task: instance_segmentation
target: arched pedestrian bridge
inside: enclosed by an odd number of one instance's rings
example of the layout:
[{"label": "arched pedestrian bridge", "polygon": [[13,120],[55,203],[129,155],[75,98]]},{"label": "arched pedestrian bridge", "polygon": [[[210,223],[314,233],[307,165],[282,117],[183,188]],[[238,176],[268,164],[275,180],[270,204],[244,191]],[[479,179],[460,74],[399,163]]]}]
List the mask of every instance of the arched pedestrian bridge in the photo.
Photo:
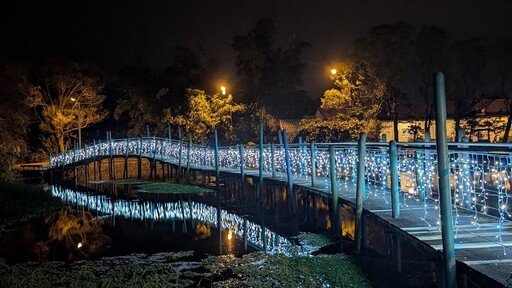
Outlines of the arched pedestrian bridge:
[{"label": "arched pedestrian bridge", "polygon": [[[269,144],[254,146],[207,147],[165,138],[148,137],[99,141],[80,149],[50,157],[50,168],[71,167],[103,158],[132,157],[145,158],[182,167],[187,170],[192,169],[215,172],[217,176],[221,173],[238,173],[242,177],[253,177],[265,180],[281,181],[288,186],[289,196],[293,200],[294,188],[299,187],[324,195],[332,199],[334,208],[339,200],[356,206],[358,185],[365,215],[372,215],[391,226],[400,228],[397,239],[421,241],[422,249],[442,251],[437,166],[436,143],[397,143],[396,155],[387,143],[367,143],[363,149],[355,143],[335,143]],[[456,256],[458,260],[505,285],[512,269],[512,210],[511,205],[512,144],[450,143],[448,149],[448,158],[450,162],[449,176],[453,202],[452,207]],[[358,180],[358,167],[364,163],[364,179]],[[355,234],[356,240],[362,238],[365,246],[364,228]]]}]

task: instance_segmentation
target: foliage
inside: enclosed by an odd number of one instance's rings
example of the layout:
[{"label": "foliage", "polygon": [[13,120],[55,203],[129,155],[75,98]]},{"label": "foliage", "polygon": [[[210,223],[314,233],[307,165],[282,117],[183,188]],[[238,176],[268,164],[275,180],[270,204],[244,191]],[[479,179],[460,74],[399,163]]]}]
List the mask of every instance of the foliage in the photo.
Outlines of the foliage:
[{"label": "foliage", "polygon": [[311,44],[292,37],[287,48],[277,47],[276,42],[277,31],[272,20],[268,18],[258,20],[250,31],[246,34],[233,37],[232,48],[237,52],[236,61],[237,73],[240,80],[239,84],[242,91],[241,98],[242,103],[254,103],[259,109],[264,109],[274,116],[293,118],[303,114],[307,97],[304,93],[299,93],[299,88],[302,84],[302,75],[306,65],[301,59],[304,52]]},{"label": "foliage", "polygon": [[31,118],[28,110],[18,92],[16,85],[20,80],[24,71],[23,65],[5,65],[0,68],[0,160],[0,178],[2,175],[12,178],[11,166],[19,159],[27,155],[28,150],[27,139],[28,128]]},{"label": "foliage", "polygon": [[199,276],[197,272],[189,271],[197,267],[194,262],[185,267],[167,262],[190,256],[190,253],[162,253],[150,256],[140,254],[120,257],[106,258],[96,261],[81,261],[68,265],[60,262],[27,263],[8,265],[0,258],[0,281],[3,287],[123,287],[189,287],[195,282],[191,279]]},{"label": "foliage", "polygon": [[93,219],[91,212],[81,211],[76,211],[71,208],[63,208],[57,213],[47,218],[45,222],[49,227],[46,241],[38,243],[38,247],[37,252],[40,260],[46,260],[50,253],[63,247],[70,261],[75,260],[97,254],[105,244],[110,242],[110,238],[103,234],[103,221],[98,219]]},{"label": "foliage", "polygon": [[146,95],[134,89],[128,89],[124,91],[124,97],[117,100],[117,105],[114,111],[114,118],[119,121],[125,113],[128,119],[126,132],[128,137],[137,137],[142,135],[146,135],[146,126],[148,125],[154,127],[158,130],[162,130],[161,113],[161,106],[156,105],[154,104],[158,103],[157,99],[146,99]]},{"label": "foliage", "polygon": [[373,68],[362,59],[355,59],[357,60],[341,63],[337,67],[337,73],[331,76],[336,88],[326,90],[321,100],[322,102],[321,108],[333,112],[335,116],[326,120],[310,119],[301,120],[301,133],[306,135],[308,141],[324,142],[325,141],[346,141],[359,138],[359,134],[363,132],[367,133],[369,139],[378,139],[380,130],[380,126],[377,120],[377,115],[380,111],[384,95],[384,84],[377,76]]},{"label": "foliage", "polygon": [[76,63],[65,61],[56,61],[48,63],[25,77],[19,88],[25,99],[26,104],[30,107],[35,108],[36,113],[40,120],[40,130],[46,134],[43,139],[43,144],[46,151],[51,153],[64,152],[70,145],[70,140],[75,137],[79,129],[83,129],[104,119],[108,113],[101,108],[105,97],[101,92],[103,86],[98,78],[93,75],[88,74]]},{"label": "foliage", "polygon": [[333,239],[322,234],[311,233],[305,232],[301,232],[296,236],[292,238],[297,239],[302,246],[308,247],[307,251],[315,251],[321,248],[325,247],[334,243]]},{"label": "foliage", "polygon": [[172,125],[179,126],[183,126],[187,132],[192,133],[195,140],[199,141],[201,135],[208,137],[212,136],[215,129],[218,128],[232,139],[233,132],[232,121],[233,114],[240,112],[244,110],[244,105],[233,103],[233,98],[232,94],[224,95],[217,93],[211,96],[206,94],[205,91],[194,89],[187,89],[188,106],[190,110],[184,115],[171,116],[171,110],[166,110],[166,122]]},{"label": "foliage", "polygon": [[21,182],[8,182],[0,181],[0,224],[3,225],[15,221],[20,221],[35,217],[52,213],[63,205],[60,199],[43,190],[43,188],[39,185],[26,184]]},{"label": "foliage", "polygon": [[422,135],[423,128],[420,126],[416,124],[410,124],[402,131],[411,135],[412,135],[412,141],[414,142],[419,139]]},{"label": "foliage", "polygon": [[312,257],[308,256],[293,256],[289,257],[277,254],[271,255],[260,252],[245,255],[241,258],[235,258],[231,256],[224,256],[210,257],[204,261],[205,265],[213,274],[230,275],[235,276],[219,282],[215,282],[217,287],[332,287],[368,287],[369,283],[354,263],[346,256],[341,254],[329,255],[320,255]]},{"label": "foliage", "polygon": [[161,182],[157,182],[155,183],[137,184],[138,190],[140,192],[154,193],[163,194],[189,194],[204,193],[213,192],[213,190],[197,186],[180,184],[175,183]]}]

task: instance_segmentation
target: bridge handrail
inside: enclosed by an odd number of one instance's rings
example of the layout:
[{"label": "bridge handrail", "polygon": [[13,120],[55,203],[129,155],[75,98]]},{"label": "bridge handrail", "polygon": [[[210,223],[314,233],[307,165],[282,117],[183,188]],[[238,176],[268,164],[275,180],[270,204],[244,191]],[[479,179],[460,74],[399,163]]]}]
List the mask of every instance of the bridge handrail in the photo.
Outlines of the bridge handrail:
[{"label": "bridge handrail", "polygon": [[[449,143],[450,172],[451,185],[454,195],[455,203],[462,208],[479,213],[493,213],[504,219],[510,217],[511,213],[508,202],[511,194],[512,178],[512,144],[504,143],[464,143]],[[165,138],[153,137],[139,137],[135,138],[104,140],[50,158],[49,167],[65,166],[95,157],[124,156],[139,156],[177,162],[181,158],[181,165],[185,166],[187,162],[193,167],[207,169],[214,169],[215,165],[214,148],[193,144],[188,154],[188,142]],[[291,177],[300,177],[314,182],[316,177],[330,178],[329,167],[329,147],[333,145],[336,162],[336,179],[355,179],[358,159],[356,142],[346,142],[344,143],[313,143],[314,158],[312,158],[311,143],[289,144]],[[422,143],[397,143],[398,151],[397,155],[400,190],[423,201],[430,198],[436,200],[438,196],[437,185],[437,159],[436,146],[434,142]],[[387,189],[389,174],[389,143],[375,142],[367,144],[365,177],[368,183]],[[263,149],[264,162],[263,173],[271,173],[277,177],[284,177],[287,171],[284,147],[280,144],[264,144]],[[240,172],[240,158],[238,146],[221,146],[219,150],[219,169]],[[246,170],[258,170],[260,150],[258,146],[244,145],[243,156]],[[310,173],[315,170],[315,177]]]}]

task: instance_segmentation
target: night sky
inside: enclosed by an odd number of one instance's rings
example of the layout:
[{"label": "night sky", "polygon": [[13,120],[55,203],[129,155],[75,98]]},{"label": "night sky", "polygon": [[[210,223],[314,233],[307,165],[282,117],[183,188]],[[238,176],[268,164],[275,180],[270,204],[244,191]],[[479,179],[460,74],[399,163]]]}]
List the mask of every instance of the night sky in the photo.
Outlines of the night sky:
[{"label": "night sky", "polygon": [[25,59],[34,59],[51,56],[67,56],[78,61],[90,61],[107,68],[117,68],[127,65],[149,66],[159,69],[171,65],[173,48],[177,46],[190,47],[201,43],[206,49],[207,56],[219,60],[222,77],[211,81],[231,83],[235,80],[234,52],[230,46],[234,35],[245,35],[259,18],[268,17],[273,19],[278,32],[279,43],[284,45],[291,36],[309,42],[313,45],[307,52],[304,58],[308,65],[304,78],[304,87],[312,98],[318,98],[328,84],[327,73],[329,66],[346,55],[349,45],[356,37],[365,36],[369,28],[376,25],[403,21],[419,26],[425,24],[443,26],[456,39],[475,37],[497,38],[512,37],[512,0],[456,0],[442,1],[406,0],[294,1],[245,1],[241,0],[217,1],[208,0],[166,1],[48,1],[5,0],[1,4],[1,29],[0,56],[2,60]]}]

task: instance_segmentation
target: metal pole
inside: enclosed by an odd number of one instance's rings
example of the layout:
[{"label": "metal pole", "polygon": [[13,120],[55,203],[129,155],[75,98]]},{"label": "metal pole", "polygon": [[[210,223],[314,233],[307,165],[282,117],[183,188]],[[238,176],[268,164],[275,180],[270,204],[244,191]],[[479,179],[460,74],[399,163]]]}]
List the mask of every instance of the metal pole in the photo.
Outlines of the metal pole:
[{"label": "metal pole", "polygon": [[398,173],[397,156],[397,142],[393,140],[389,142],[390,171],[391,185],[391,193],[392,215],[393,218],[398,218],[400,215],[399,189]]},{"label": "metal pole", "polygon": [[260,193],[262,189],[261,188],[263,181],[263,165],[264,161],[263,148],[263,124],[264,123],[260,122],[259,129],[259,174],[259,181]]},{"label": "metal pole", "polygon": [[435,76],[435,89],[436,111],[435,115],[436,121],[436,137],[438,164],[439,190],[442,235],[443,251],[443,262],[445,286],[447,288],[456,287],[456,263],[454,246],[454,242],[452,212],[452,204],[450,184],[450,172],[449,167],[447,138],[446,121],[446,101],[444,79],[443,73],[439,72]]},{"label": "metal pole", "polygon": [[275,178],[276,176],[275,159],[275,145],[273,142],[271,145],[271,166],[272,178]]},{"label": "metal pole", "polygon": [[335,153],[334,146],[330,144],[329,149],[329,163],[330,173],[331,189],[332,203],[331,201],[332,211],[332,224],[333,234],[335,237],[339,236],[338,225],[338,190],[335,160]]},{"label": "metal pole", "polygon": [[[219,178],[220,174],[219,167],[219,159],[218,142],[218,138],[217,129],[215,129],[214,132],[214,159],[215,163],[216,183],[216,187],[217,193],[218,193],[220,186]],[[220,209],[219,212],[220,214]]]},{"label": "metal pole", "polygon": [[282,130],[282,134],[284,143],[285,156],[286,170],[288,185],[288,190],[290,197],[290,198],[292,205],[292,211],[295,212],[295,202],[296,204],[295,198],[293,192],[293,182],[291,172],[291,164],[288,145],[287,134],[286,130]]},{"label": "metal pole", "polygon": [[316,157],[314,141],[310,143],[311,161],[311,186],[313,187],[315,186],[316,178]]},{"label": "metal pole", "polygon": [[80,102],[77,102],[78,108],[78,138],[78,142],[79,148],[80,150],[82,146],[81,143],[81,113]]},{"label": "metal pole", "polygon": [[358,160],[357,179],[356,202],[355,236],[355,240],[354,253],[359,254],[361,249],[362,231],[362,223],[363,201],[366,193],[365,192],[366,189],[365,184],[365,165],[366,143],[366,133],[362,132],[359,139],[358,146]]}]

